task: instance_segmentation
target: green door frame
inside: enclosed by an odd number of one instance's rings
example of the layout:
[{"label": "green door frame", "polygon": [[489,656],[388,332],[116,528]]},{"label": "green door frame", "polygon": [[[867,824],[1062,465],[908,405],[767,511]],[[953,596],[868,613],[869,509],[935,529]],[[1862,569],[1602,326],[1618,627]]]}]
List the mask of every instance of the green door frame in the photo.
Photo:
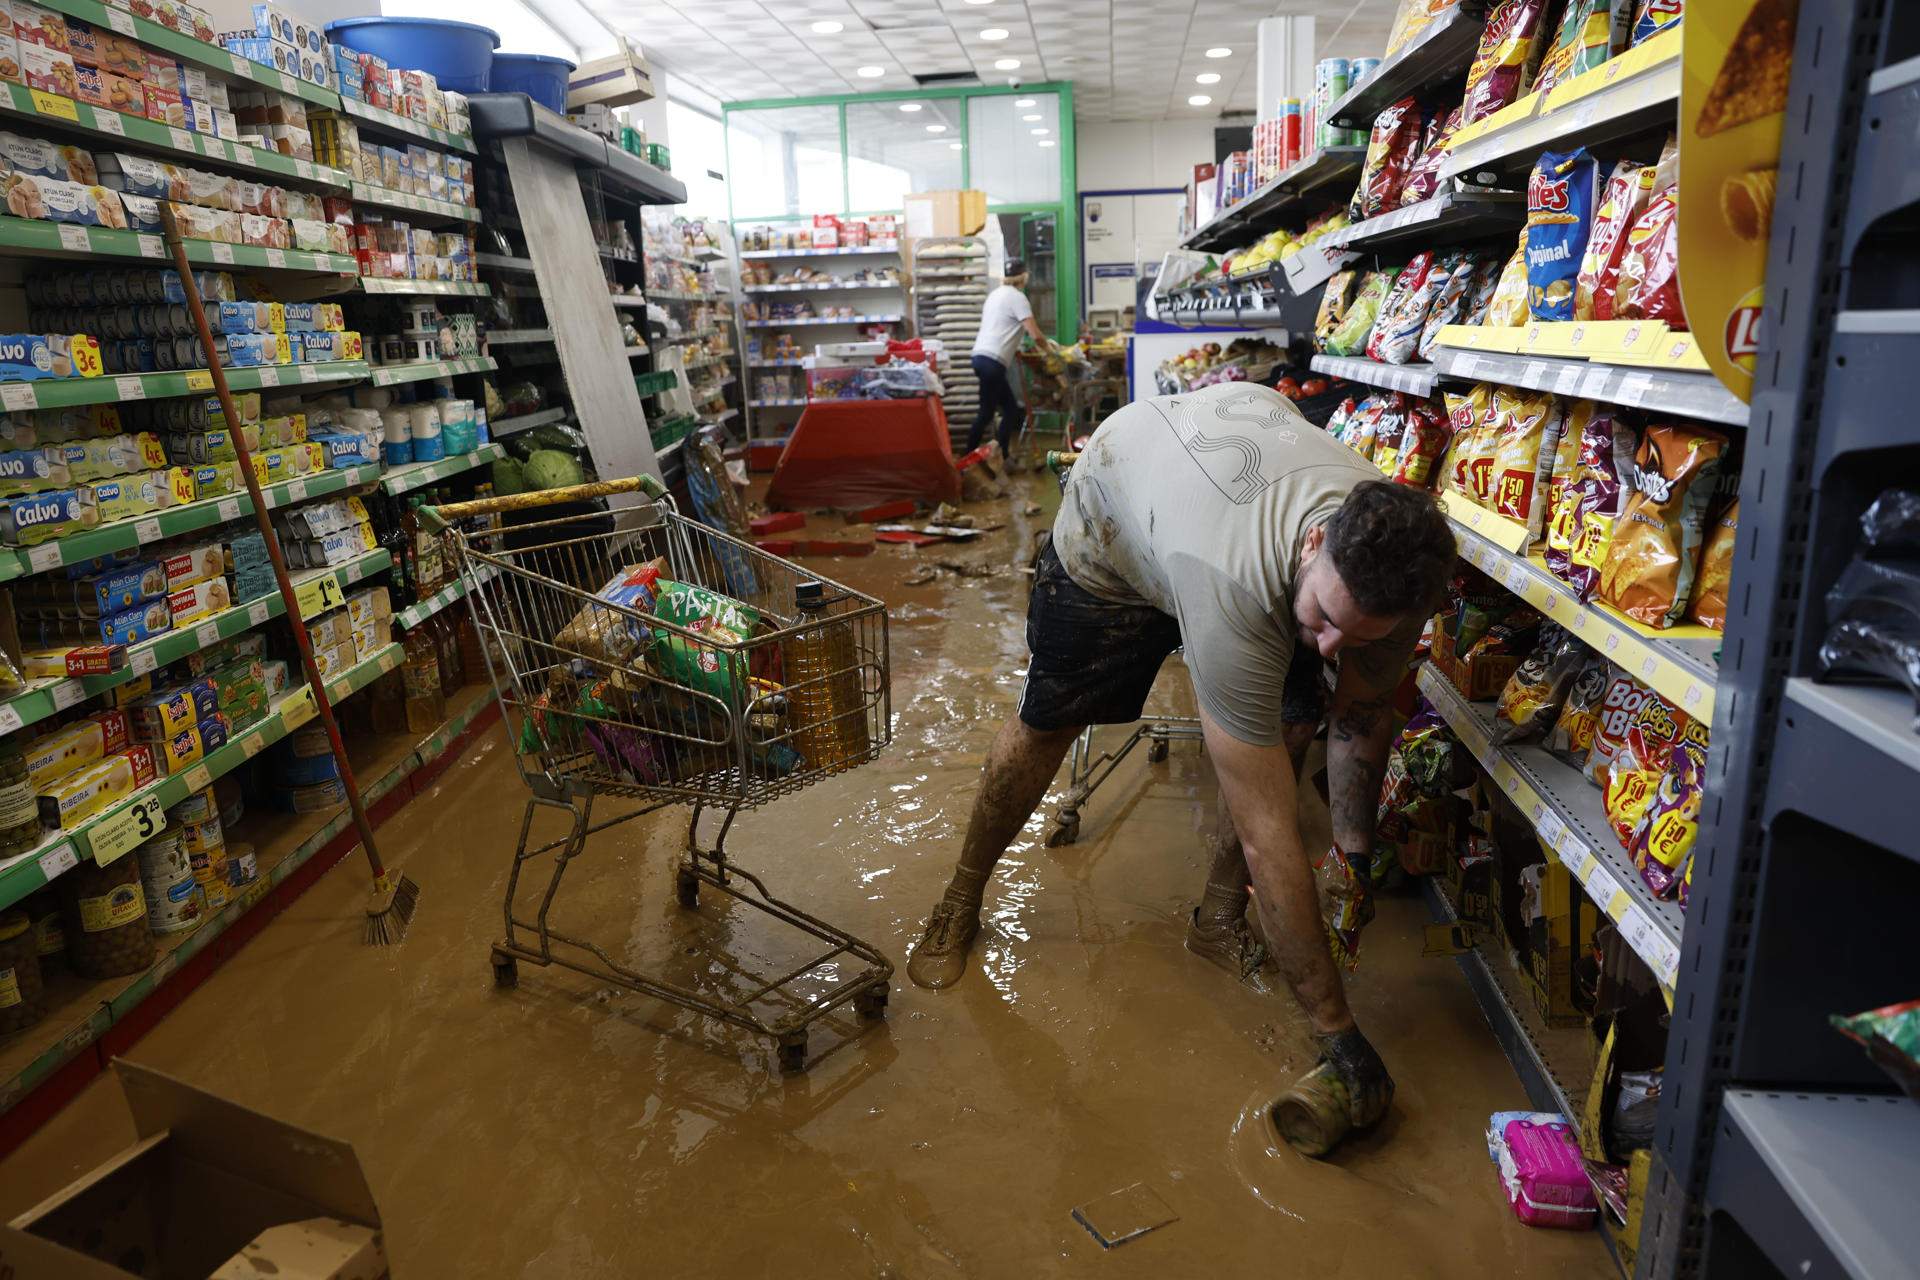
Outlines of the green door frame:
[{"label": "green door frame", "polygon": [[[846,115],[847,104],[856,103],[1053,94],[1059,98],[1059,202],[1031,204],[989,204],[988,214],[1051,214],[1055,216],[1056,308],[1052,334],[1068,340],[1077,337],[1080,324],[1080,283],[1076,134],[1071,82],[1043,82],[1015,87],[945,87],[910,92],[893,90],[870,93],[739,101],[722,104],[723,126],[732,112],[829,105],[837,109],[842,171],[842,207],[837,210],[817,210],[851,217],[900,212],[896,209],[851,210]],[[962,188],[971,186],[971,151],[968,111],[963,107],[959,114],[962,148]],[[748,221],[770,223],[804,218],[809,215],[752,216]],[[733,195],[738,183],[728,181],[729,222],[734,221]],[[728,175],[732,176],[730,130],[726,131]]]}]

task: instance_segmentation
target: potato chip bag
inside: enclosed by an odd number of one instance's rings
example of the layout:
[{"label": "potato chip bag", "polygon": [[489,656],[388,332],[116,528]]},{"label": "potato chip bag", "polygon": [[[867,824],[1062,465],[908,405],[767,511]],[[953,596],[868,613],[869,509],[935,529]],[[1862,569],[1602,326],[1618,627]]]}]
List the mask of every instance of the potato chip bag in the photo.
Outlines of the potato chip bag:
[{"label": "potato chip bag", "polygon": [[1357,407],[1354,397],[1348,396],[1339,403],[1330,415],[1324,429],[1334,439],[1343,441]]},{"label": "potato chip bag", "polygon": [[1631,36],[1631,45],[1636,46],[1680,22],[1683,15],[1683,0],[1639,0],[1635,21]]},{"label": "potato chip bag", "polygon": [[1476,54],[1469,67],[1460,113],[1460,125],[1472,124],[1517,101],[1544,51],[1549,0],[1499,0],[1488,16]]},{"label": "potato chip bag", "polygon": [[1327,340],[1336,329],[1345,315],[1354,294],[1360,273],[1350,270],[1338,272],[1328,279],[1316,315],[1314,334],[1316,346],[1324,350]]},{"label": "potato chip bag", "polygon": [[1439,16],[1456,5],[1459,0],[1401,0],[1383,55],[1389,57],[1414,40]]},{"label": "potato chip bag", "polygon": [[1649,698],[1606,767],[1604,787],[1606,817],[1623,849],[1627,847],[1658,787],[1674,742],[1678,740],[1682,720],[1656,696]]},{"label": "potato chip bag", "polygon": [[1615,315],[1621,319],[1653,319],[1665,321],[1672,329],[1684,330],[1687,326],[1679,285],[1677,185],[1655,196],[1628,231],[1617,284]]},{"label": "potato chip bag", "polygon": [[[1455,491],[1479,504],[1483,502],[1480,485],[1474,474],[1475,461],[1484,455],[1482,425],[1490,406],[1493,387],[1486,383],[1479,383],[1465,393],[1443,392],[1452,435],[1442,467],[1441,489]],[[1490,473],[1490,461],[1485,469]]]},{"label": "potato chip bag", "polygon": [[1459,107],[1442,114],[1437,112],[1428,119],[1419,153],[1409,166],[1396,203],[1402,208],[1432,198],[1437,192],[1441,166],[1446,156],[1444,144],[1458,124]]},{"label": "potato chip bag", "polygon": [[1544,92],[1600,65],[1626,48],[1633,17],[1632,0],[1568,0],[1555,40],[1544,56],[1533,88],[1534,92]]},{"label": "potato chip bag", "polygon": [[1349,203],[1349,214],[1356,221],[1371,218],[1398,207],[1399,197],[1408,168],[1416,157],[1424,132],[1424,119],[1418,98],[1408,96],[1393,103],[1378,113],[1373,123],[1360,180]]},{"label": "potato chip bag", "polygon": [[1588,779],[1597,785],[1605,787],[1612,760],[1624,744],[1628,731],[1636,721],[1648,700],[1657,696],[1631,676],[1615,669],[1598,706],[1595,726],[1583,768]]},{"label": "potato chip bag", "polygon": [[1405,428],[1390,477],[1395,483],[1428,488],[1433,480],[1437,462],[1445,449],[1449,438],[1448,418],[1432,400],[1411,403],[1406,412]]},{"label": "potato chip bag", "polygon": [[1638,170],[1626,204],[1625,220],[1613,243],[1609,256],[1600,267],[1595,281],[1592,320],[1614,320],[1620,291],[1620,274],[1632,230],[1656,195],[1676,185],[1678,180],[1678,146],[1676,138],[1668,137],[1658,163]]},{"label": "potato chip bag", "polygon": [[1377,445],[1382,416],[1385,410],[1385,399],[1376,393],[1363,401],[1350,423],[1345,442],[1364,459],[1373,460]]},{"label": "potato chip bag", "polygon": [[1575,284],[1588,241],[1598,197],[1598,165],[1583,147],[1569,152],[1547,152],[1540,155],[1528,182],[1525,238],[1529,313],[1534,320],[1573,321]]},{"label": "potato chip bag", "polygon": [[1700,563],[1688,615],[1693,621],[1721,632],[1725,626],[1736,535],[1739,503],[1737,497],[1727,502],[1710,524],[1701,553]]},{"label": "potato chip bag", "polygon": [[1469,288],[1468,299],[1459,323],[1467,325],[1484,325],[1501,273],[1502,261],[1496,258],[1481,258],[1476,261]]},{"label": "potato chip bag", "polygon": [[1379,312],[1381,304],[1394,283],[1396,273],[1392,268],[1368,273],[1341,320],[1327,340],[1326,347],[1329,353],[1346,356],[1358,355],[1363,353]]},{"label": "potato chip bag", "polygon": [[1511,328],[1525,325],[1528,318],[1528,279],[1526,261],[1526,234],[1523,230],[1519,246],[1501,269],[1481,323],[1487,327]]},{"label": "potato chip bag", "polygon": [[1595,403],[1586,399],[1568,403],[1548,482],[1545,524],[1545,560],[1551,572],[1564,579],[1569,571],[1576,527],[1577,481],[1580,442],[1587,423],[1596,411]]},{"label": "potato chip bag", "polygon": [[1590,599],[1599,585],[1607,560],[1616,524],[1628,496],[1637,439],[1634,429],[1623,422],[1609,406],[1596,406],[1581,433],[1575,516],[1574,541],[1566,580],[1582,602]]},{"label": "potato chip bag", "polygon": [[1463,253],[1442,255],[1433,269],[1442,277],[1420,333],[1415,354],[1420,361],[1431,361],[1440,329],[1451,324],[1463,323],[1478,265],[1471,256]]},{"label": "potato chip bag", "polygon": [[1598,589],[1603,600],[1647,626],[1668,627],[1682,616],[1691,592],[1705,530],[1707,509],[1715,494],[1721,460],[1728,443],[1726,436],[1700,427],[1649,426],[1634,460],[1632,493],[1614,530]]},{"label": "potato chip bag", "polygon": [[1595,320],[1595,297],[1603,269],[1610,262],[1626,231],[1642,209],[1648,193],[1640,184],[1640,175],[1645,168],[1623,160],[1616,165],[1603,188],[1576,279],[1574,308],[1576,320]]},{"label": "potato chip bag", "polygon": [[1627,850],[1646,885],[1660,898],[1672,897],[1690,874],[1690,854],[1699,829],[1700,815],[1705,792],[1708,749],[1707,725],[1691,719],[1669,752],[1667,764],[1628,841]]},{"label": "potato chip bag", "polygon": [[1571,683],[1558,715],[1543,744],[1551,754],[1578,768],[1584,767],[1599,724],[1604,697],[1615,673],[1611,663],[1599,654],[1588,652]]},{"label": "potato chip bag", "polygon": [[1580,640],[1558,626],[1544,625],[1534,650],[1522,661],[1499,694],[1494,725],[1488,737],[1495,746],[1542,737],[1554,724],[1575,680],[1591,653]]},{"label": "potato chip bag", "polygon": [[1406,364],[1416,352],[1428,313],[1443,277],[1436,269],[1432,252],[1422,252],[1415,255],[1400,272],[1382,303],[1366,347],[1367,358],[1390,364]]},{"label": "potato chip bag", "polygon": [[1565,416],[1559,401],[1552,394],[1502,386],[1494,391],[1492,412],[1497,423],[1498,436],[1493,469],[1492,510],[1527,527],[1533,539],[1539,539],[1545,526],[1546,486]]}]

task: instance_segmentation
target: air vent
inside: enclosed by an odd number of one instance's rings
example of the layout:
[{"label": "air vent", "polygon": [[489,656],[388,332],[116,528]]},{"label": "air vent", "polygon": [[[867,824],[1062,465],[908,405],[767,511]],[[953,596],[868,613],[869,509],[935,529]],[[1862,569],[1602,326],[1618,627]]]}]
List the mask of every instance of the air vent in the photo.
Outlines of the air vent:
[{"label": "air vent", "polygon": [[916,83],[922,87],[979,86],[982,82],[976,73],[969,71],[937,73],[912,76]]}]

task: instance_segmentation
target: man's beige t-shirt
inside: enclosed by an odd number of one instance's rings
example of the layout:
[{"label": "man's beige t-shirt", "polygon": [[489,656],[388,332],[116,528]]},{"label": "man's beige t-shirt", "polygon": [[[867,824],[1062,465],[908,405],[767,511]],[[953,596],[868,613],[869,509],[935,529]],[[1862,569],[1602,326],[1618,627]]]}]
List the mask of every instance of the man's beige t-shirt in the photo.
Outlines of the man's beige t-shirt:
[{"label": "man's beige t-shirt", "polygon": [[[1227,382],[1186,394],[1135,401],[1102,422],[1073,468],[1053,533],[1055,550],[1070,577],[1090,594],[1118,603],[1152,605],[1178,620],[1196,695],[1208,715],[1238,740],[1259,746],[1281,742],[1283,689],[1298,631],[1291,602],[1301,548],[1308,530],[1328,520],[1360,482],[1382,478],[1377,469],[1302,417],[1292,403],[1268,387]],[[1426,619],[1412,616],[1386,639],[1344,651],[1342,663],[1359,662],[1375,686],[1389,685],[1411,654]]]}]

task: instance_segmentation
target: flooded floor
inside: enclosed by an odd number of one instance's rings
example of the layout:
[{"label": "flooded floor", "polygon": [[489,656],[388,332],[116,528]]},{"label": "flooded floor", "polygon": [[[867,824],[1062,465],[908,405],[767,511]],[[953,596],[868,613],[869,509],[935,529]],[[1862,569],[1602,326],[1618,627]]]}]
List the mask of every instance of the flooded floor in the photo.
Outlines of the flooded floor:
[{"label": "flooded floor", "polygon": [[[1359,1019],[1397,1076],[1397,1103],[1383,1127],[1319,1163],[1273,1147],[1260,1107],[1313,1061],[1291,996],[1254,992],[1181,947],[1205,873],[1215,785],[1196,743],[1176,743],[1164,764],[1137,750],[1087,806],[1077,845],[1044,848],[1047,806],[999,867],[969,976],[950,991],[922,992],[896,972],[887,1019],[866,1024],[848,1010],[813,1035],[807,1073],[783,1077],[768,1042],[573,972],[521,964],[517,990],[496,990],[488,962],[525,791],[498,729],[381,831],[383,850],[425,888],[419,916],[402,947],[362,948],[359,855],[329,874],[134,1048],[132,1057],[270,1114],[354,1143],[382,1208],[396,1277],[886,1277],[1273,1274],[1307,1278],[1611,1276],[1598,1237],[1525,1228],[1503,1204],[1481,1135],[1489,1112],[1527,1103],[1453,962],[1419,956],[1424,911],[1413,898],[1384,902],[1349,990]],[[971,508],[1009,528],[965,549],[895,550],[815,566],[888,600],[896,741],[878,762],[740,818],[727,844],[778,895],[877,944],[898,968],[949,875],[987,741],[1015,702],[1023,670],[1024,552],[1041,520],[1016,499]],[[684,809],[640,817],[595,838],[569,872],[552,919],[628,964],[688,984],[740,984],[735,967],[777,975],[799,951],[785,927],[707,892],[697,915],[675,905],[672,865],[686,835]],[[0,1212],[10,1217],[132,1140],[117,1083],[101,1079],[0,1166]],[[1117,1215],[1160,1201],[1177,1220],[1104,1254],[1072,1211],[1139,1183]],[[1186,712],[1191,696],[1171,666],[1154,700],[1160,714]],[[1326,815],[1308,788],[1308,845],[1326,840]]]}]

